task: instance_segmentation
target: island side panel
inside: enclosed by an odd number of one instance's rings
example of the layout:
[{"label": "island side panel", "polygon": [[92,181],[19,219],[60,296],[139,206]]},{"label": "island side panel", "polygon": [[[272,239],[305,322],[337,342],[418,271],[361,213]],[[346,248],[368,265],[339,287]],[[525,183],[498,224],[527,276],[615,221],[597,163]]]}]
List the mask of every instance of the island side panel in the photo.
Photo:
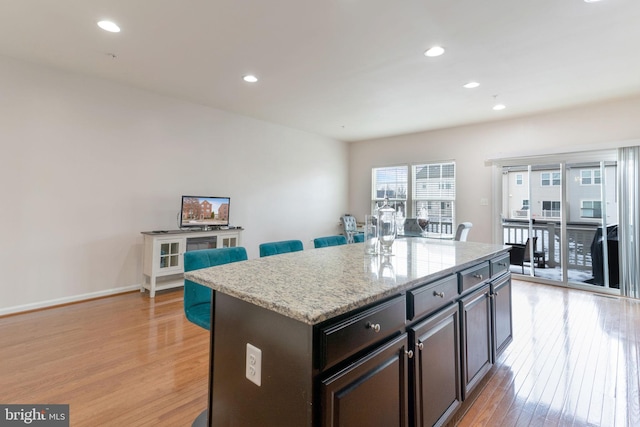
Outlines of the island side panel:
[{"label": "island side panel", "polygon": [[[212,362],[210,367],[213,371],[211,426],[291,426],[300,427],[313,425],[313,410],[312,406],[313,392],[312,345],[313,327],[263,308],[227,295],[216,292],[214,309]],[[246,362],[247,342],[262,351],[262,364],[261,387],[246,379]]]}]

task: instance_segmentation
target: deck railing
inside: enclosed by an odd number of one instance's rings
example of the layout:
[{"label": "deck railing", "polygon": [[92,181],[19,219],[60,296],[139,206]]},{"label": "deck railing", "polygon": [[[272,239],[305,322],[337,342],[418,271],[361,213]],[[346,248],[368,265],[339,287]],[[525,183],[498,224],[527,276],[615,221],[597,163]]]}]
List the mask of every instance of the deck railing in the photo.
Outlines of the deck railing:
[{"label": "deck railing", "polygon": [[[599,224],[588,223],[568,223],[567,228],[568,250],[568,269],[584,270],[592,270],[591,246]],[[560,229],[560,223],[549,221],[535,221],[533,225],[533,236],[538,236],[535,250],[544,252],[547,266],[553,268],[560,265],[561,260]],[[503,240],[505,244],[512,243],[524,244],[529,237],[529,225],[527,220],[503,220]]]}]

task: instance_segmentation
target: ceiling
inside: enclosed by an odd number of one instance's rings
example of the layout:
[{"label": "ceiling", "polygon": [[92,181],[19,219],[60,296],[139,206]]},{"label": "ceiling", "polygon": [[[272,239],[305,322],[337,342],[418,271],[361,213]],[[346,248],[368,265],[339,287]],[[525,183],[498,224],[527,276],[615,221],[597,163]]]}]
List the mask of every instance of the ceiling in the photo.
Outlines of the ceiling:
[{"label": "ceiling", "polygon": [[[0,2],[0,55],[102,78],[154,92],[345,141],[353,141],[509,118],[640,94],[640,0],[603,0],[594,4],[578,0],[198,0],[7,0]],[[97,28],[96,21],[110,19],[121,27],[121,33],[109,33]],[[435,44],[445,47],[445,54],[435,58],[425,57],[424,51]],[[245,74],[255,74],[260,80],[250,85],[241,79]],[[461,86],[473,79],[481,84],[477,89],[466,89]],[[496,101],[508,107],[501,111],[491,110]]]}]

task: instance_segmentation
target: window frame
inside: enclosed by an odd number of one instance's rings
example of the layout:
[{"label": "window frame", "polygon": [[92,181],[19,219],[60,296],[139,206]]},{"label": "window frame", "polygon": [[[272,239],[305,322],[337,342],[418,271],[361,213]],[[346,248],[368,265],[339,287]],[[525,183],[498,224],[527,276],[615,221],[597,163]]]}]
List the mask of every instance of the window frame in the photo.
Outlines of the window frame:
[{"label": "window frame", "polygon": [[[591,186],[600,185],[602,181],[601,175],[600,173],[600,169],[581,169],[580,172],[580,184],[586,186]],[[589,182],[584,182],[587,178]]]},{"label": "window frame", "polygon": [[[593,200],[589,199],[589,200],[585,199],[580,201],[580,218],[597,219],[602,219],[602,200]],[[592,215],[586,215],[584,214],[587,210],[592,212]],[[593,205],[590,207],[585,207],[585,203],[590,203]],[[597,212],[600,215],[596,215]]]},{"label": "window frame", "polygon": [[[562,185],[561,184],[561,176],[560,172],[541,172],[540,175],[541,187],[558,186]],[[544,177],[547,176],[547,178]]]},{"label": "window frame", "polygon": [[[400,165],[377,167],[372,167],[371,208],[371,213],[375,214],[376,209],[382,207],[386,198],[389,202],[389,204],[397,211],[400,207],[406,217],[406,209],[409,192],[409,177],[410,169],[409,165],[403,164],[405,165]],[[383,197],[377,197],[378,193],[376,176],[376,172],[386,170],[390,172],[393,170],[397,171],[403,169],[406,179],[404,182],[405,189],[404,198],[400,197],[387,197],[386,191]],[[403,183],[402,181],[396,179],[395,184]],[[397,196],[397,187],[394,195]]]},{"label": "window frame", "polygon": [[[453,237],[455,230],[455,213],[457,192],[456,175],[456,166],[455,161],[440,161],[438,162],[426,162],[380,167],[372,167],[371,213],[375,214],[376,208],[382,206],[384,198],[378,197],[379,182],[376,178],[376,171],[388,169],[406,168],[408,189],[405,198],[389,198],[389,204],[397,210],[400,209],[408,219],[417,217],[419,207],[417,203],[423,202],[428,205],[430,220],[429,230],[445,237]],[[437,179],[428,177],[421,183],[417,176],[423,167],[440,167],[440,175]],[[441,192],[439,197],[422,197],[417,193],[421,191],[428,192],[428,184],[434,185],[434,181],[438,181],[436,190]],[[442,197],[443,193],[449,193],[449,196]],[[448,215],[442,216],[443,212]]]}]

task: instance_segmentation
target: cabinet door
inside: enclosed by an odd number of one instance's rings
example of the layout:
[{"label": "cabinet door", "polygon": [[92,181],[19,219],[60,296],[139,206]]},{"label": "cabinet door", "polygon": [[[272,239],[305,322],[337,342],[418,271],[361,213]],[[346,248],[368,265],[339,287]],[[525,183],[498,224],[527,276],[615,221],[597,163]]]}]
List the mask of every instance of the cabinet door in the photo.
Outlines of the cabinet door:
[{"label": "cabinet door", "polygon": [[512,305],[511,282],[511,276],[508,274],[492,284],[491,287],[492,293],[493,313],[494,362],[497,358],[512,340]]},{"label": "cabinet door", "polygon": [[462,352],[463,380],[463,398],[467,397],[472,390],[483,377],[486,372],[490,369],[492,362],[491,306],[490,301],[490,288],[488,282],[476,291],[465,297],[460,301],[461,309]]},{"label": "cabinet door", "polygon": [[157,275],[170,274],[173,272],[180,273],[183,271],[183,258],[182,256],[185,239],[164,239],[155,241],[155,252],[154,250]]},{"label": "cabinet door", "polygon": [[237,247],[238,245],[238,236],[236,235],[230,235],[228,236],[220,236],[221,244],[219,247],[225,248],[232,247]]},{"label": "cabinet door", "polygon": [[322,425],[326,427],[379,427],[408,426],[407,375],[407,335],[404,334],[380,346],[364,357],[321,382],[322,416]]},{"label": "cabinet door", "polygon": [[460,336],[458,303],[456,303],[440,312],[435,314],[410,329],[413,343],[415,344],[415,356],[413,360],[414,365],[412,382],[414,391],[413,412],[415,426],[440,426],[444,424],[460,405],[462,399],[461,392],[460,359]]}]

